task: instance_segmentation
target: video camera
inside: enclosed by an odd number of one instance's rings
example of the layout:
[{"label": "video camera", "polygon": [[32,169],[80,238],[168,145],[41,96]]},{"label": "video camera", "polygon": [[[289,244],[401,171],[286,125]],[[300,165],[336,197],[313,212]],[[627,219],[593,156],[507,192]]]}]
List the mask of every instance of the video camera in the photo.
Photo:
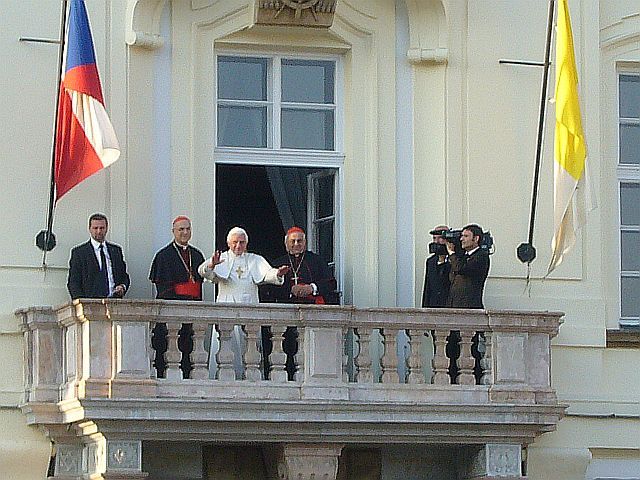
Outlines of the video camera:
[{"label": "video camera", "polygon": [[[456,252],[462,252],[461,239],[463,229],[455,229],[447,230],[441,229],[443,230],[433,230],[428,233],[431,235],[438,235],[445,239],[445,241],[454,244]],[[488,251],[489,255],[494,254],[494,241],[489,231],[485,231],[481,236],[479,243],[480,248]],[[446,255],[449,253],[447,252],[446,245],[433,242],[429,244],[429,254]]]}]

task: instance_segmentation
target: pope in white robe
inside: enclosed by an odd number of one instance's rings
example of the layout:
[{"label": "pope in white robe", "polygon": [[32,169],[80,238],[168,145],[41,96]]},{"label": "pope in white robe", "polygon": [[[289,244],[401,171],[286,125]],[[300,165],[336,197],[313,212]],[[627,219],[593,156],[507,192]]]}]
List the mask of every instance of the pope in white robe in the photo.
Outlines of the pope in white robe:
[{"label": "pope in white robe", "polygon": [[[239,227],[233,227],[227,235],[227,244],[230,249],[224,252],[216,251],[211,258],[202,263],[198,268],[198,272],[204,279],[218,284],[218,294],[215,302],[242,303],[255,304],[259,302],[258,291],[258,285],[270,283],[268,284],[282,285],[289,266],[274,268],[260,255],[247,252],[248,236],[245,230]],[[239,326],[234,329],[234,345],[236,378],[243,379],[243,366],[241,362],[241,353],[245,347],[244,336]],[[215,355],[210,355],[209,365],[211,377],[215,372]],[[212,336],[212,349],[217,342],[215,329]]]},{"label": "pope in white robe", "polygon": [[262,256],[247,252],[237,255],[231,249],[219,254],[220,263],[213,265],[211,259],[204,262],[198,270],[202,277],[210,281],[218,284],[218,293],[215,302],[242,303],[254,304],[259,302],[258,293],[258,285],[267,284],[283,285],[284,276],[278,276],[278,269],[272,268]]}]

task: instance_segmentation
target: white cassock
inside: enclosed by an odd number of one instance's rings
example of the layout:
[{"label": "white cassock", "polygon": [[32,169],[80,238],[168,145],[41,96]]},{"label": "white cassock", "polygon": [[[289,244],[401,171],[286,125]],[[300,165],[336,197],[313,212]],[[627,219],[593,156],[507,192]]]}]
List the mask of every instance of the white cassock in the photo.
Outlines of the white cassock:
[{"label": "white cassock", "polygon": [[[218,294],[216,298],[216,302],[259,304],[258,285],[265,284],[283,285],[284,277],[277,277],[277,269],[272,267],[262,256],[251,253],[245,253],[237,257],[230,249],[221,254],[220,259],[225,261],[209,269],[210,258],[198,267],[199,274],[205,279],[218,284]],[[244,349],[244,337],[239,326],[235,326],[234,331],[234,340],[233,344],[235,357],[234,366],[236,373],[236,378],[242,378],[243,370],[241,359],[241,353]],[[214,375],[217,368],[215,364],[215,355],[210,355],[209,364],[210,376]],[[211,351],[215,351],[214,347],[217,342],[217,333],[214,328],[212,334]]]},{"label": "white cassock", "polygon": [[245,253],[237,257],[230,249],[221,254],[220,259],[224,261],[213,268],[209,268],[210,259],[205,261],[197,270],[203,278],[218,284],[217,302],[240,303],[249,303],[254,304],[259,302],[258,291],[258,284],[269,284],[282,285],[285,277],[277,277],[277,268],[272,268],[268,262],[261,256],[253,253]]}]

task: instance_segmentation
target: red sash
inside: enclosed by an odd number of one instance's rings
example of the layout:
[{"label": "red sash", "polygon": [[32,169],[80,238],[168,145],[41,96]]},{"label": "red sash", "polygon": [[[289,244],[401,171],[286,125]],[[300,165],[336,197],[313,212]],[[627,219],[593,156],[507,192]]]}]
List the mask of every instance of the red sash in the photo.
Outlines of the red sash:
[{"label": "red sash", "polygon": [[189,281],[184,282],[175,284],[174,290],[177,295],[181,295],[188,296],[195,299],[201,299],[201,283],[190,279]]}]

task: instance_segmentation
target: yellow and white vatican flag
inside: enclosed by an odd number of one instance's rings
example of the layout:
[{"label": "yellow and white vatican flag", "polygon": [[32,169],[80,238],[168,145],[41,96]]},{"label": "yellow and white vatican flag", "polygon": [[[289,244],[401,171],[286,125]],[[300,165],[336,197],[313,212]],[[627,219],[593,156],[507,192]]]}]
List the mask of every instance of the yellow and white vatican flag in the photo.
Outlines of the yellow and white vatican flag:
[{"label": "yellow and white vatican flag", "polygon": [[587,149],[582,124],[578,90],[578,80],[570,18],[567,4],[568,0],[559,0],[557,18],[556,49],[556,64],[555,111],[556,115],[554,157],[554,236],[552,242],[552,256],[548,269],[547,276],[562,262],[564,255],[574,246],[577,232],[586,221],[588,189],[585,179]]}]

